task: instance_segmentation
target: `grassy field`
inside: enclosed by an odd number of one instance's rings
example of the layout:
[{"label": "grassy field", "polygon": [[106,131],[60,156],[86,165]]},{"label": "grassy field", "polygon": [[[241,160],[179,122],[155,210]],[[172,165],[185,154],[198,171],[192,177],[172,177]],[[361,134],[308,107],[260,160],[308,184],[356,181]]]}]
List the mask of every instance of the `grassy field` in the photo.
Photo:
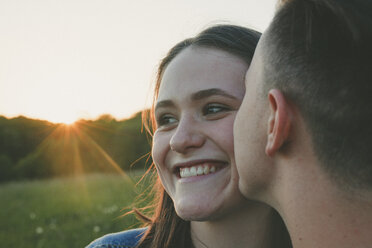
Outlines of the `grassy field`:
[{"label": "grassy field", "polygon": [[0,185],[1,210],[0,215],[0,237],[1,247],[41,248],[46,247],[60,248],[73,247],[83,247],[96,238],[110,232],[115,232],[141,225],[133,215],[119,217],[129,209],[121,210],[125,207],[130,207],[141,190],[136,190],[133,182],[138,181],[138,174],[131,176],[132,180],[122,176],[114,175],[90,175],[85,177],[56,179],[37,181],[17,182]]}]

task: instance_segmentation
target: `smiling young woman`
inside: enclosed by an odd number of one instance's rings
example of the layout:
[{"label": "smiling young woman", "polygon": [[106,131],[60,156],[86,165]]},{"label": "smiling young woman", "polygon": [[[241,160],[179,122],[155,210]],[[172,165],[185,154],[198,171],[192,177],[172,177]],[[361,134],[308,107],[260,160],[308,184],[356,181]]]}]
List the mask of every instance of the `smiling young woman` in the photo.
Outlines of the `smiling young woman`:
[{"label": "smiling young woman", "polygon": [[171,49],[159,66],[153,105],[150,120],[154,129],[152,157],[158,174],[158,201],[154,216],[148,219],[147,228],[137,230],[129,235],[127,231],[109,237],[125,242],[128,238],[135,241],[131,247],[149,248],[232,247],[290,247],[289,236],[283,223],[275,211],[266,205],[256,202],[246,200],[238,191],[238,176],[235,164],[233,141],[233,125],[236,113],[240,106],[245,92],[244,79],[258,41],[260,34],[252,30],[232,25],[221,25],[207,29],[195,37],[181,42]]},{"label": "smiling young woman", "polygon": [[243,200],[237,188],[238,177],[235,167],[234,157],[232,128],[236,113],[244,96],[244,75],[249,65],[243,60],[220,49],[190,46],[182,51],[168,66],[163,75],[155,108],[156,129],[153,139],[153,147],[152,156],[165,190],[173,200],[177,214],[184,220],[207,220],[211,218],[215,219],[234,210],[235,206],[243,205]]}]

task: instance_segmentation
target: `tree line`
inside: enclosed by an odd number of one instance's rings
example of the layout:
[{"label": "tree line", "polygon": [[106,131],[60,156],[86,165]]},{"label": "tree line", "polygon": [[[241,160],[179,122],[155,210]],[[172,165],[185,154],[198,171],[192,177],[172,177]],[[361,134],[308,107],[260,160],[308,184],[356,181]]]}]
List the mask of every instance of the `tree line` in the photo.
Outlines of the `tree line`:
[{"label": "tree line", "polygon": [[80,120],[71,125],[56,124],[45,121],[26,118],[22,116],[9,119],[0,115],[0,182],[14,180],[46,178],[64,176],[77,175],[94,172],[111,172],[126,171],[130,169],[143,168],[151,164],[149,153],[150,149],[150,136],[142,129],[141,113],[137,113],[131,118],[119,121],[109,115],[104,115],[96,120]]}]

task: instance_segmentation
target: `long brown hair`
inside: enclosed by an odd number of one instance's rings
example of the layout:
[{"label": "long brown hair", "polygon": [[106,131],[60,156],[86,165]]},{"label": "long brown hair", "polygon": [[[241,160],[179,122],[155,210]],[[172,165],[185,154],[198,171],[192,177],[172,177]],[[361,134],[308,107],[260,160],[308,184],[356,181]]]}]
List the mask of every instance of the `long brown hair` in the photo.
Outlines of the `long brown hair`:
[{"label": "long brown hair", "polygon": [[[162,60],[158,68],[152,107],[150,112],[143,112],[143,118],[146,129],[151,134],[156,129],[154,114],[154,107],[159,91],[162,76],[166,68],[173,59],[186,48],[192,46],[216,48],[227,52],[244,60],[248,65],[250,64],[257,44],[260,37],[260,33],[250,29],[233,25],[219,25],[208,28],[196,36],[185,40],[175,45]],[[149,218],[138,212],[139,216],[148,222],[148,228],[137,247],[140,248],[167,248],[171,247],[184,248],[194,247],[191,239],[190,226],[190,222],[183,220],[177,216],[172,199],[166,192],[163,187],[157,175],[156,183],[155,210],[153,216]],[[286,236],[285,240],[289,240],[288,234],[279,216],[278,217],[280,224],[280,230],[284,229]]]}]

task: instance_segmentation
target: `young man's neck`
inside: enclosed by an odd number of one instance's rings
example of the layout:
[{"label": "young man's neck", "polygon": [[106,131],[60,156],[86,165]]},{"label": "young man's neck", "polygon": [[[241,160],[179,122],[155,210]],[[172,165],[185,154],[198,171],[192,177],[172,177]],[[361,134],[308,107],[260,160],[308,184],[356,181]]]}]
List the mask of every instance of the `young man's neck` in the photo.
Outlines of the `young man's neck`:
[{"label": "young man's neck", "polygon": [[[355,197],[348,192],[344,192],[333,182],[322,173],[317,165],[313,165],[308,168],[314,168],[306,173],[307,178],[299,178],[297,182],[294,177],[285,179],[294,182],[291,186],[287,185],[287,193],[283,188],[282,195],[282,199],[277,208],[281,214],[288,228],[294,248],[308,248],[319,247],[330,248],[371,247],[372,241],[372,198],[369,196],[366,200],[357,195]],[[307,166],[302,163],[301,166]]]},{"label": "young man's neck", "polygon": [[198,248],[212,247],[217,248],[226,248],[231,247],[238,248],[242,247],[261,248],[271,247],[271,243],[270,236],[272,232],[271,228],[272,224],[273,209],[263,204],[259,204],[254,202],[248,202],[247,207],[236,211],[217,220],[200,222],[196,221],[191,221],[191,234],[194,246]]}]

